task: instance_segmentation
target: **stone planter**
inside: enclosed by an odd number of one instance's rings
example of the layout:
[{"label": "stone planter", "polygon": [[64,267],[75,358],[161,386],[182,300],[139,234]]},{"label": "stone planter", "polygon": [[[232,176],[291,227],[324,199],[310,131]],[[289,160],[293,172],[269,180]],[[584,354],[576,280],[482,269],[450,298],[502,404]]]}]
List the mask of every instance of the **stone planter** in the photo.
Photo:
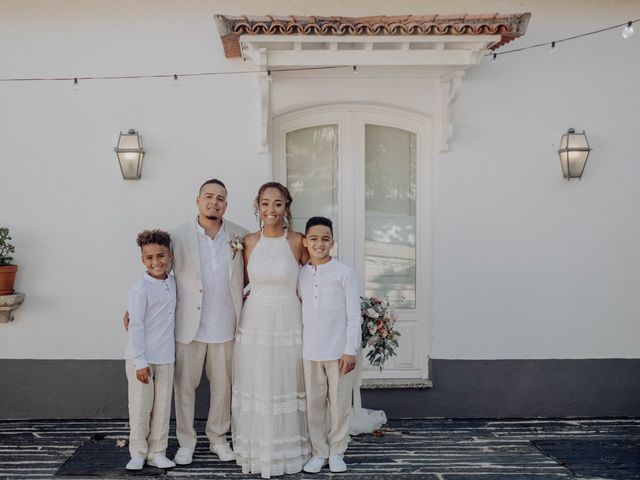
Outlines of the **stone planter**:
[{"label": "stone planter", "polygon": [[10,322],[14,320],[14,316],[13,314],[16,309],[18,309],[24,300],[26,294],[20,293],[16,293],[9,295],[0,295],[0,323],[5,323]]}]

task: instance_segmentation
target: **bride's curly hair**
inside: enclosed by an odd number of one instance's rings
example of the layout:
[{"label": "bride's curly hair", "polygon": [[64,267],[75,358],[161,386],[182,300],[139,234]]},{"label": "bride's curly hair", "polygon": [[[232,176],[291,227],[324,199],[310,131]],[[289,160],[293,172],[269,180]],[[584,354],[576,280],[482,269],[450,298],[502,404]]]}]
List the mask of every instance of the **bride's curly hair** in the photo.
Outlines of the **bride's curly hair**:
[{"label": "bride's curly hair", "polygon": [[291,228],[292,223],[291,206],[293,199],[287,187],[278,182],[267,182],[260,187],[254,201],[254,213],[259,223],[260,223],[259,204],[260,198],[266,189],[273,188],[279,190],[285,200],[285,207],[284,228]]}]

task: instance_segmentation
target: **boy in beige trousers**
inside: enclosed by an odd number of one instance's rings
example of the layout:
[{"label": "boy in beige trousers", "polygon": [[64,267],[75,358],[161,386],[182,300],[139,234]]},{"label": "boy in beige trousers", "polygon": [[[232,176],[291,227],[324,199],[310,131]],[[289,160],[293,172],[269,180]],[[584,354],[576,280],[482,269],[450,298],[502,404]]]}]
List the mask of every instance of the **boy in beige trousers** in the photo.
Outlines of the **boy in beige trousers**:
[{"label": "boy in beige trousers", "polygon": [[167,274],[171,268],[170,235],[162,230],[145,230],[137,236],[137,243],[141,250],[141,258],[146,270],[144,277],[139,280],[129,292],[128,299],[129,322],[127,347],[125,352],[128,387],[128,401],[130,432],[129,447],[131,458],[126,466],[126,470],[141,470],[145,463],[160,468],[170,468],[175,466],[174,462],[166,458],[172,395],[175,353],[174,328],[176,301],[176,282],[172,275]]},{"label": "boy in beige trousers", "polygon": [[[359,292],[354,271],[329,255],[334,243],[332,221],[323,217],[311,217],[306,224],[304,244],[310,255],[310,262],[300,269],[298,291],[302,301],[303,321],[303,357],[310,441],[312,446],[312,458],[304,465],[303,471],[316,474],[328,461],[331,472],[344,472],[347,468],[343,458],[350,438],[348,432],[351,407],[351,396],[357,349],[361,333],[361,318]],[[327,415],[329,415],[329,428],[327,431]]]}]

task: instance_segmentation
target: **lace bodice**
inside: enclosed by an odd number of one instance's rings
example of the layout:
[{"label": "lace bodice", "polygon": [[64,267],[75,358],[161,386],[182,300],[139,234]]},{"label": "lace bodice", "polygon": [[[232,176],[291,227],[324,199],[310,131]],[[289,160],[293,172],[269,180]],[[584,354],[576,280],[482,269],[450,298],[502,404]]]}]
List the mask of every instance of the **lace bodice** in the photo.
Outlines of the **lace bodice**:
[{"label": "lace bodice", "polygon": [[296,291],[299,266],[292,253],[286,235],[279,237],[265,237],[262,233],[260,239],[251,254],[247,268],[251,287],[250,300],[270,304],[287,303],[297,299]]}]

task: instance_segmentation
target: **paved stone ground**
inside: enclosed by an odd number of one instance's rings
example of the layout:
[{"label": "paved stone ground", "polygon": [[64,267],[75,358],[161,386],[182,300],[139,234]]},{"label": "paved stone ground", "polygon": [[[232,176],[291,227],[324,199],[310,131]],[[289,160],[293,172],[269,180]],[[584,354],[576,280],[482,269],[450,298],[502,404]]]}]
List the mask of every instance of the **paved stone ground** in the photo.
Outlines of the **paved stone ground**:
[{"label": "paved stone ground", "polygon": [[[345,474],[331,474],[325,469],[317,475],[301,474],[285,476],[287,480],[310,479],[334,479],[347,480],[362,479],[491,480],[593,479],[624,480],[640,479],[640,419],[481,420],[406,419],[391,421],[384,427],[382,436],[364,435],[353,438],[345,458],[350,469]],[[260,478],[255,475],[243,475],[235,464],[219,462],[208,450],[204,436],[199,437],[199,445],[192,465],[165,471],[148,467],[138,473],[132,474],[123,469],[128,457],[128,448],[118,448],[116,441],[127,436],[127,422],[122,420],[100,421],[46,421],[0,421],[0,479],[101,478],[229,479]],[[172,456],[177,447],[173,423],[168,454]],[[199,420],[196,428],[202,433],[205,424]]]}]

